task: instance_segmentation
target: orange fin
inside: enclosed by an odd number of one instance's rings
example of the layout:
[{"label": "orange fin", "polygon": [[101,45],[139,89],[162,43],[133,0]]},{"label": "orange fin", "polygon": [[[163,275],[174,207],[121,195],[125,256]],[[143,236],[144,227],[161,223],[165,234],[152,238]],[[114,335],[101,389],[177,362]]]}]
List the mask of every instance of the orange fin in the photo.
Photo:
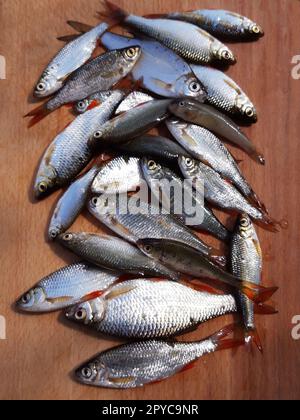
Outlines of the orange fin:
[{"label": "orange fin", "polygon": [[231,324],[223,328],[211,336],[210,338],[217,346],[216,351],[228,349],[240,346],[245,344],[244,340],[242,339],[236,339],[232,338],[232,339],[225,338],[229,335],[234,333],[239,327],[237,324]]},{"label": "orange fin", "polygon": [[105,298],[108,300],[111,300],[128,293],[135,289],[135,286],[123,286],[125,287],[121,287],[115,290],[110,291],[106,294]]},{"label": "orange fin", "polygon": [[77,31],[81,33],[82,34],[88,32],[93,29],[93,26],[85,24],[81,22],[69,20],[68,22],[67,20],[67,24]]},{"label": "orange fin", "polygon": [[253,343],[254,343],[260,352],[263,353],[263,347],[258,333],[256,329],[252,329],[254,330],[249,330],[245,331],[245,343],[248,349],[250,349],[252,344]]},{"label": "orange fin", "polygon": [[95,108],[101,104],[99,101],[94,99],[93,101],[92,99],[92,101],[88,107],[87,110],[91,110]]},{"label": "orange fin", "polygon": [[262,286],[257,285],[253,283],[243,281],[240,288],[241,292],[245,294],[248,298],[256,303],[262,303],[270,299],[273,295],[278,289],[278,287],[271,287],[267,288]]},{"label": "orange fin", "polygon": [[273,315],[278,314],[278,310],[272,306],[270,305],[268,305],[262,303],[254,305],[254,313],[260,315]]},{"label": "orange fin", "polygon": [[83,302],[93,300],[97,298],[102,296],[103,295],[103,291],[97,291],[90,293],[86,295],[82,298],[81,297],[80,302]]},{"label": "orange fin", "polygon": [[58,303],[63,303],[69,301],[74,298],[71,296],[60,296],[62,297],[51,298],[47,298],[46,301],[53,304]]},{"label": "orange fin", "polygon": [[45,107],[45,104],[43,104],[31,111],[27,114],[23,118],[32,117],[28,125],[29,128],[35,125],[42,120],[52,112]]},{"label": "orange fin", "polygon": [[[191,287],[195,290],[201,292],[207,292],[205,293],[220,295],[221,293],[212,287],[208,285],[202,284],[202,283],[200,284],[198,279],[194,279],[196,280],[187,281],[189,280],[182,280],[184,281],[188,284],[187,285]],[[193,281],[197,281],[197,285],[195,282]]]},{"label": "orange fin", "polygon": [[57,36],[57,40],[60,41],[67,43],[68,43],[75,40],[76,39],[82,35],[79,34],[71,34],[73,35],[69,35],[58,37]]},{"label": "orange fin", "polygon": [[124,10],[118,6],[111,2],[107,0],[103,0],[102,4],[104,8],[104,11],[100,12],[98,12],[98,16],[101,18],[106,18],[111,26],[116,25],[124,21],[128,15],[128,13]]}]

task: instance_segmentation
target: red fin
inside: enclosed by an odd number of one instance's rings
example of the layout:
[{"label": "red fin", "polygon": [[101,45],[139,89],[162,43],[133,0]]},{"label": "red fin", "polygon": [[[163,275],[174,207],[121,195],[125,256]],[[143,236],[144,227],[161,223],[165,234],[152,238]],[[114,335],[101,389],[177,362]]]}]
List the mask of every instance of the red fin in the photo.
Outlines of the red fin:
[{"label": "red fin", "polygon": [[187,371],[194,368],[197,361],[193,361],[191,362],[182,368],[179,372],[179,373]]},{"label": "red fin", "polygon": [[68,22],[67,20],[67,24],[77,31],[83,34],[84,33],[88,32],[93,29],[93,26],[85,24],[81,22],[69,20]]},{"label": "red fin", "polygon": [[248,298],[256,303],[262,303],[270,299],[273,295],[278,289],[278,287],[270,287],[268,288],[254,284],[255,283],[246,282],[242,282],[240,289],[242,293],[244,293]]},{"label": "red fin", "polygon": [[108,20],[110,25],[113,26],[118,24],[124,21],[128,15],[128,13],[124,10],[118,6],[107,0],[103,0],[102,4],[104,8],[104,11],[98,13],[98,14],[102,19],[103,17],[107,20]]},{"label": "red fin", "polygon": [[90,293],[84,296],[81,300],[81,302],[92,300],[96,299],[97,298],[102,296],[103,295],[103,291],[96,291],[91,293]]},{"label": "red fin", "polygon": [[260,315],[273,315],[278,314],[278,310],[272,306],[270,305],[268,305],[261,303],[254,306],[254,313]]},{"label": "red fin", "polygon": [[188,286],[192,287],[194,290],[202,292],[206,292],[212,294],[220,295],[221,293],[209,285],[199,284],[199,280],[195,279],[196,282],[197,280],[197,284],[193,282],[195,281],[193,280],[190,281],[186,280],[182,280],[186,282]]},{"label": "red fin", "polygon": [[249,330],[245,331],[245,342],[248,349],[250,350],[252,343],[254,343],[260,352],[263,353],[263,349],[261,341],[258,333],[256,329],[252,330]]},{"label": "red fin", "polygon": [[210,337],[211,340],[214,341],[217,346],[217,351],[237,347],[245,344],[244,340],[240,338],[238,339],[227,339],[226,337],[231,334],[240,329],[240,327],[236,324],[230,324],[217,332]]},{"label": "red fin", "polygon": [[27,114],[23,118],[32,117],[28,125],[29,128],[33,126],[50,114],[53,111],[48,110],[45,106],[45,104],[43,104],[31,111]]},{"label": "red fin", "polygon": [[91,110],[95,108],[100,105],[100,102],[99,101],[94,99],[93,101],[92,99],[92,101],[88,107],[87,110]]},{"label": "red fin", "polygon": [[73,35],[69,35],[58,37],[57,36],[57,40],[60,41],[67,43],[68,43],[75,40],[76,39],[80,36],[82,35],[78,34],[71,34]]}]

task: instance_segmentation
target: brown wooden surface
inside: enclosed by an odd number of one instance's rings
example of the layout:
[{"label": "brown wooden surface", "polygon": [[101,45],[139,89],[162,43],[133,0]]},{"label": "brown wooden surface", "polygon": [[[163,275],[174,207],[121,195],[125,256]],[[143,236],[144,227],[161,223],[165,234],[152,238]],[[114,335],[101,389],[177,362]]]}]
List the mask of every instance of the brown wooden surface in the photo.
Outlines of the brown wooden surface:
[{"label": "brown wooden surface", "polygon": [[[259,43],[232,45],[238,56],[238,64],[230,69],[230,73],[256,103],[259,111],[259,124],[246,129],[252,139],[265,153],[267,164],[264,169],[251,161],[242,153],[234,151],[236,156],[243,159],[242,169],[276,218],[289,220],[289,230],[274,235],[259,229],[260,238],[265,256],[264,279],[266,284],[276,284],[281,287],[274,300],[280,312],[279,316],[259,318],[257,322],[265,350],[263,357],[257,352],[252,356],[243,349],[211,355],[199,362],[195,368],[163,383],[132,391],[121,392],[83,387],[70,379],[69,372],[80,363],[99,351],[111,347],[114,342],[93,337],[62,323],[60,315],[28,316],[17,314],[11,306],[16,298],[43,276],[75,259],[58,247],[46,243],[45,234],[51,212],[60,192],[41,202],[35,202],[32,195],[32,180],[41,155],[50,141],[71,118],[67,110],[59,110],[31,130],[27,130],[22,115],[29,109],[28,96],[35,81],[49,60],[62,45],[54,38],[71,32],[64,21],[74,19],[93,24],[97,22],[93,13],[100,8],[97,0],[0,0],[0,54],[5,56],[7,64],[7,80],[0,80],[0,102],[1,145],[0,162],[1,186],[0,192],[1,224],[0,233],[1,259],[0,315],[5,316],[7,323],[7,341],[0,340],[0,398],[11,399],[162,399],[217,399],[244,398],[249,399],[300,398],[300,342],[291,339],[292,317],[300,313],[299,250],[300,128],[300,82],[291,78],[291,58],[300,53],[299,44],[300,1],[294,0],[193,0],[187,1],[161,0],[135,2],[131,0],[118,2],[137,14],[210,7],[231,9],[255,19],[265,27],[266,35]],[[187,338],[202,338],[232,320],[229,316],[206,324]],[[97,231],[97,225],[82,215],[73,230]]]}]

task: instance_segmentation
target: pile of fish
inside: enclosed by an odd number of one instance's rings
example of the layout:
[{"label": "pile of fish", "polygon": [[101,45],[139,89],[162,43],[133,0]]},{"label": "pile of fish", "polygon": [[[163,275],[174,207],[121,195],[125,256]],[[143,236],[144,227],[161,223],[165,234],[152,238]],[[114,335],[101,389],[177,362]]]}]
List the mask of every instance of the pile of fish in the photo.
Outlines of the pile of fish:
[{"label": "pile of fish", "polygon": [[[264,35],[259,25],[235,13],[219,10],[202,10],[141,17],[132,15],[106,1],[100,14],[104,22],[95,27],[72,21],[67,22],[79,33],[59,38],[65,45],[45,69],[34,91],[35,97],[46,101],[29,113],[30,127],[62,106],[71,104],[76,117],[50,144],[41,161],[34,188],[36,197],[40,199],[61,188],[65,188],[53,214],[49,228],[49,238],[77,255],[81,262],[70,265],[44,278],[18,300],[17,307],[25,312],[38,313],[65,310],[66,318],[98,333],[132,340],[130,342],[101,353],[77,369],[76,376],[81,383],[112,388],[131,388],[163,380],[186,369],[205,354],[253,342],[262,350],[262,345],[255,326],[254,314],[273,314],[277,311],[266,303],[278,288],[261,286],[262,254],[254,222],[274,232],[281,226],[269,216],[267,210],[242,173],[237,162],[223,142],[229,142],[242,149],[259,164],[265,164],[264,157],[241,129],[238,122],[256,123],[257,113],[254,105],[240,87],[228,75],[212,65],[233,65],[236,61],[235,54],[220,40],[253,41]],[[237,311],[240,315],[241,323],[227,326],[210,337],[197,342],[177,342],[174,337],[196,328],[207,320]],[[175,209],[178,199],[174,192],[169,194],[170,209],[164,212],[163,197],[153,186],[166,180],[182,188],[204,217],[189,224],[190,214],[183,210],[180,215]],[[111,231],[111,235],[68,231],[86,205],[92,216]],[[229,231],[218,219],[210,206],[238,214],[235,231]],[[207,232],[226,244],[229,252],[226,256],[200,239],[198,231]],[[120,203],[134,198],[143,186],[147,185],[147,197],[138,199],[139,211],[122,211]],[[131,35],[125,36],[111,32],[111,27],[122,25]],[[198,196],[193,188],[199,181],[203,187],[202,196]],[[95,51],[100,43],[107,51],[95,57]],[[116,197],[114,211],[110,207],[110,197]],[[156,126],[162,135],[148,134]]]}]

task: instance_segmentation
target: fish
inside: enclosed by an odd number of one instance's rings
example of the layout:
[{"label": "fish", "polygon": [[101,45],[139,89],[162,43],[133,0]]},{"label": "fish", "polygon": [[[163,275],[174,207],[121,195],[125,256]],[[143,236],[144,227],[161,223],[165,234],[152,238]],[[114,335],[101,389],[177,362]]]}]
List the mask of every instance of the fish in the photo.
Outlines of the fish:
[{"label": "fish", "polygon": [[64,105],[79,101],[101,90],[106,91],[110,89],[117,83],[128,75],[140,57],[141,49],[137,46],[119,50],[111,51],[101,55],[90,61],[81,67],[72,74],[61,89],[48,101],[32,111],[28,113],[25,117],[32,117],[29,126],[32,126],[44,118],[50,113]]},{"label": "fish", "polygon": [[69,229],[83,209],[89,194],[93,181],[100,169],[98,165],[95,165],[85,174],[69,186],[58,202],[55,209],[52,217],[50,223],[48,234],[49,239],[53,240],[60,234]]},{"label": "fish", "polygon": [[82,302],[84,298],[88,299],[93,297],[93,292],[97,292],[105,290],[118,280],[120,276],[119,272],[108,271],[100,269],[84,262],[80,262],[64,267],[40,280],[37,284],[22,296],[16,303],[16,307],[24,312],[39,313],[45,313],[60,310],[76,304]]},{"label": "fish", "polygon": [[88,32],[75,36],[75,39],[65,45],[46,67],[41,76],[34,90],[34,95],[38,98],[44,98],[55,93],[60,89],[61,89],[68,76],[85,64],[91,57],[102,34],[109,29],[109,25],[106,23],[102,23],[93,28],[83,24],[78,23],[79,26]]},{"label": "fish", "polygon": [[[173,239],[194,247],[206,255],[213,255],[215,251],[201,240],[188,228],[172,215],[164,214],[156,204],[149,204],[143,201],[139,198],[137,199],[138,203],[132,202],[128,198],[127,194],[120,195],[118,200],[109,200],[108,197],[93,197],[88,204],[88,209],[94,217],[114,232],[126,240],[134,244],[140,239],[148,238],[149,236],[158,238]],[[132,203],[137,204],[135,209]]]},{"label": "fish", "polygon": [[134,191],[140,186],[143,179],[142,173],[140,167],[139,158],[123,156],[119,156],[109,161],[104,163],[94,180],[91,187],[91,192],[94,194],[109,194],[124,193]]},{"label": "fish", "polygon": [[136,32],[141,33],[154,39],[173,51],[186,60],[197,63],[203,63],[207,64],[215,62],[222,62],[228,64],[232,64],[237,61],[232,51],[225,45],[205,31],[192,24],[180,21],[174,21],[166,19],[150,19],[129,14],[118,6],[108,1],[103,2],[105,10],[100,15],[103,17],[116,19],[123,25]]},{"label": "fish", "polygon": [[243,344],[242,340],[226,337],[235,332],[235,325],[228,325],[209,337],[203,340],[194,342],[178,342],[174,340],[152,340],[133,342],[118,346],[100,353],[96,356],[81,365],[75,372],[75,376],[78,382],[88,385],[106,388],[119,389],[128,389],[141,387],[151,383],[157,383],[179,373],[192,368],[197,361],[204,356],[214,352],[236,347]]},{"label": "fish", "polygon": [[138,157],[149,156],[153,158],[156,158],[160,161],[167,162],[171,164],[177,164],[179,156],[182,155],[189,156],[188,152],[182,148],[179,144],[165,137],[152,135],[144,135],[142,136],[128,141],[128,142],[120,144],[115,146],[115,149],[119,152],[128,154],[130,156],[134,156]]},{"label": "fish", "polygon": [[210,167],[202,163],[191,158],[179,157],[179,165],[184,176],[185,177],[193,181],[203,182],[205,199],[211,203],[219,207],[224,209],[236,211],[240,213],[246,213],[257,222],[259,222],[267,229],[274,232],[278,232],[278,227],[279,223],[274,220],[261,210],[258,209],[249,203],[235,187],[224,179]]},{"label": "fish", "polygon": [[171,50],[154,40],[141,35],[131,38],[108,32],[101,38],[103,46],[109,50],[136,45],[140,46],[142,50],[141,56],[137,64],[132,71],[132,76],[134,81],[141,81],[141,86],[151,92],[158,95],[169,98],[174,97],[191,96],[203,102],[206,97],[206,91],[201,81],[197,80],[190,67],[184,60]]},{"label": "fish", "polygon": [[198,125],[211,131],[215,134],[220,136],[242,149],[253,159],[260,164],[265,165],[265,159],[263,155],[235,123],[228,117],[210,105],[198,103],[189,98],[183,98],[185,99],[175,100],[169,105],[169,111],[178,118],[182,119],[187,122]]},{"label": "fish", "polygon": [[[166,203],[167,210],[180,219],[185,225],[211,233],[219,239],[227,241],[230,236],[229,232],[221,223],[212,212],[204,203],[203,196],[199,197],[192,189],[192,185],[187,185],[176,173],[167,167],[160,165],[151,158],[144,158],[140,161],[143,174],[152,192],[162,204]],[[180,205],[178,211],[176,208],[180,203],[177,194],[181,194],[184,199],[184,205]],[[201,224],[193,222],[193,218],[198,218],[202,218]],[[186,205],[190,205],[194,208],[188,208],[186,212]],[[188,203],[185,202],[187,197],[191,197]],[[196,207],[196,211],[193,213],[190,211]],[[169,187],[172,186],[173,190]]]},{"label": "fish", "polygon": [[207,94],[207,101],[208,103],[229,114],[240,118],[246,122],[253,123],[257,122],[257,111],[254,105],[246,94],[237,84],[234,80],[220,70],[210,67],[192,64],[191,68],[196,76],[205,87]]},{"label": "fish", "polygon": [[49,194],[55,189],[68,184],[85,168],[92,158],[94,153],[88,145],[89,136],[106,121],[111,117],[116,107],[123,98],[122,92],[116,92],[103,104],[94,108],[79,116],[63,131],[56,137],[47,149],[42,159],[35,182],[34,188],[35,196],[39,199]]},{"label": "fish", "polygon": [[169,119],[166,123],[169,130],[182,147],[186,149],[192,157],[206,163],[223,177],[231,182],[251,201],[259,208],[265,210],[265,206],[258,197],[243,175],[238,165],[232,155],[221,141],[210,131],[205,128],[193,124],[189,124],[183,121],[175,119]]},{"label": "fish", "polygon": [[188,22],[198,26],[216,37],[239,42],[256,40],[264,35],[262,27],[248,18],[239,14],[225,10],[201,9],[203,10],[197,10],[185,12],[174,12],[166,14],[154,15],[150,15],[153,17],[162,17],[174,20],[178,20]]},{"label": "fish", "polygon": [[[234,276],[240,278],[244,278],[259,285],[261,281],[263,260],[262,262],[262,252],[258,236],[251,220],[247,214],[241,214],[238,220],[235,231],[232,236],[231,247],[231,270]],[[262,345],[255,325],[254,312],[254,308],[253,304],[247,297],[242,294],[238,293],[237,296],[239,306],[242,312],[245,331],[245,341],[248,345],[254,342],[259,350],[262,351]]]},{"label": "fish", "polygon": [[176,281],[179,279],[179,274],[165,267],[144,255],[138,248],[121,239],[102,234],[94,234],[81,232],[79,233],[68,232],[57,237],[57,242],[85,260],[97,266],[110,270],[139,276],[158,277],[162,277]]},{"label": "fish", "polygon": [[132,109],[133,108],[137,107],[137,106],[151,101],[155,99],[154,98],[148,94],[144,92],[138,91],[133,91],[121,102],[117,109],[115,113],[115,115],[119,115]]},{"label": "fish", "polygon": [[256,283],[251,282],[245,272],[242,273],[243,277],[239,276],[235,276],[222,269],[198,251],[177,241],[154,239],[150,238],[138,241],[137,245],[144,254],[173,270],[189,276],[192,278],[202,278],[215,281],[216,280],[224,284],[231,286],[245,295],[254,302],[258,303],[262,303],[269,299],[278,289],[278,287],[265,288]]},{"label": "fish", "polygon": [[136,279],[124,282],[109,289],[97,298],[72,307],[65,312],[67,319],[71,320],[97,331],[98,333],[116,337],[131,339],[138,339],[169,338],[186,332],[213,318],[236,312],[236,303],[233,295],[220,295],[197,291],[180,283],[161,280]]},{"label": "fish", "polygon": [[164,99],[160,100],[154,100],[140,105],[122,114],[115,117],[106,123],[91,136],[88,143],[90,147],[99,147],[102,143],[115,144],[122,143],[146,133],[153,128],[166,119],[169,115],[168,107],[171,103],[173,99]]},{"label": "fish", "polygon": [[108,91],[101,91],[94,93],[96,94],[91,95],[87,98],[81,100],[77,102],[73,105],[73,111],[77,114],[82,114],[86,112],[91,106],[93,104],[100,104],[109,98],[114,91],[110,90]]}]

